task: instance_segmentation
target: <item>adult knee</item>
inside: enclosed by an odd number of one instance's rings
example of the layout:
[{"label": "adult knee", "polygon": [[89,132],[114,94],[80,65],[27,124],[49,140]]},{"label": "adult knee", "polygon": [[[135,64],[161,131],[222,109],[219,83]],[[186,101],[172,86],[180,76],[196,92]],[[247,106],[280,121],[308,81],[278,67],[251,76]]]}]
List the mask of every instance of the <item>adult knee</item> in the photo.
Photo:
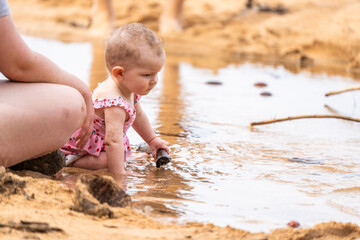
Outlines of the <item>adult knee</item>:
[{"label": "adult knee", "polygon": [[83,97],[80,93],[80,92],[73,88],[67,87],[68,88],[66,92],[66,99],[62,108],[61,113],[64,117],[65,124],[67,129],[71,131],[72,133],[76,131],[82,124],[86,116],[86,105]]},{"label": "adult knee", "polygon": [[[8,162],[6,156],[0,152],[0,166],[8,167],[7,166]],[[1,147],[0,149],[2,150]]]}]

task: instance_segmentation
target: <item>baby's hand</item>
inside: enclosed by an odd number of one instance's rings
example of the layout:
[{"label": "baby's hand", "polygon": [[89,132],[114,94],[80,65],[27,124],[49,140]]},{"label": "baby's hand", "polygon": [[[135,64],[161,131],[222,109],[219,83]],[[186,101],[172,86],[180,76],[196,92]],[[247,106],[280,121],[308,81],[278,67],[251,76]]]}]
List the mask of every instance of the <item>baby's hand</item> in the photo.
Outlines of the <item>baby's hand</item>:
[{"label": "baby's hand", "polygon": [[148,143],[148,144],[150,147],[152,154],[153,158],[156,159],[156,154],[159,148],[160,149],[164,149],[169,155],[169,151],[170,151],[165,141],[161,140],[161,139],[157,137]]}]

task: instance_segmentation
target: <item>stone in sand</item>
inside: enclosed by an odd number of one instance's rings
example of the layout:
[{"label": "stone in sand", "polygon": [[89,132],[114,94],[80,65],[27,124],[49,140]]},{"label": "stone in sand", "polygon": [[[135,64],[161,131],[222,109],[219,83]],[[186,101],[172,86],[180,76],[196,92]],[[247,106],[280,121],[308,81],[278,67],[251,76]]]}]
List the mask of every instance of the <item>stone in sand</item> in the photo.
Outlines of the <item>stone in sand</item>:
[{"label": "stone in sand", "polygon": [[20,171],[27,170],[37,172],[39,172],[46,175],[52,175],[56,173],[60,170],[65,166],[65,157],[63,153],[59,150],[55,150],[55,151],[37,158],[31,159],[28,160],[17,164],[8,168],[12,169],[10,170]]}]

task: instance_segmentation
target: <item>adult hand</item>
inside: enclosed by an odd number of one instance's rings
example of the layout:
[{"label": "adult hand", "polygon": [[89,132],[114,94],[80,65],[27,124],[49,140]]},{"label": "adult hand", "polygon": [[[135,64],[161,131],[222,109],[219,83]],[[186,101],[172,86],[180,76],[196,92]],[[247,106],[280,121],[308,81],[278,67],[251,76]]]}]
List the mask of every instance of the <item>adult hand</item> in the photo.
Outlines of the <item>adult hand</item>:
[{"label": "adult hand", "polygon": [[81,129],[78,135],[75,140],[76,142],[76,146],[82,150],[85,146],[93,130],[94,112],[93,104],[92,102],[92,98],[90,92],[86,92],[88,93],[83,94],[86,106],[86,116],[84,121],[81,127]]}]

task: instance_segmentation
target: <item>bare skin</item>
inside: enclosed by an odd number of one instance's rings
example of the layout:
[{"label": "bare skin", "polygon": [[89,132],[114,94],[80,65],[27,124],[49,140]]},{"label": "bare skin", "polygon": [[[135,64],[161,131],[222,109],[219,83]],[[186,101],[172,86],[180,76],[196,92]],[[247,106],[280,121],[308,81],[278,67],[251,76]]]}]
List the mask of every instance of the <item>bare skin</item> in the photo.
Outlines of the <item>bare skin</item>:
[{"label": "bare skin", "polygon": [[87,155],[74,162],[72,166],[74,167],[87,169],[92,170],[104,169],[108,168],[108,166],[106,156],[106,152],[101,152],[99,156],[99,157],[91,155]]},{"label": "bare skin", "polygon": [[179,33],[182,31],[183,13],[183,8],[184,0],[166,0],[168,1],[164,1],[164,7],[163,12],[161,18],[160,16],[159,29],[161,34],[165,35],[173,33]]},{"label": "bare skin", "polygon": [[79,148],[84,147],[91,133],[94,113],[89,89],[82,81],[73,75],[61,69],[54,63],[44,56],[31,50],[22,39],[13,22],[11,15],[0,17],[0,72],[10,80],[0,82],[0,127],[1,131],[0,142],[0,165],[11,166],[31,158],[37,157],[55,150],[63,145],[66,141],[77,128],[81,127],[81,132],[76,140]]},{"label": "bare skin", "polygon": [[114,11],[113,9],[112,0],[93,0],[92,11],[91,10],[90,30],[95,34],[106,34],[110,33],[113,28]]},{"label": "bare skin", "polygon": [[[164,0],[163,3],[164,5],[162,14],[159,21],[159,30],[162,35],[166,35],[174,33],[180,33],[182,30],[183,14],[183,10],[184,0]],[[108,33],[112,30],[113,26],[114,12],[113,7],[112,0],[93,0],[92,10],[91,17],[90,26],[90,30],[95,34],[99,34]]]},{"label": "bare skin", "polygon": [[80,127],[85,115],[86,106],[80,93],[75,89],[67,86],[61,85],[42,83],[18,83],[0,80],[0,110],[1,114],[0,123],[1,130],[0,139],[0,165],[8,167],[28,159],[40,156],[50,152],[58,148],[64,144],[75,130]]}]

